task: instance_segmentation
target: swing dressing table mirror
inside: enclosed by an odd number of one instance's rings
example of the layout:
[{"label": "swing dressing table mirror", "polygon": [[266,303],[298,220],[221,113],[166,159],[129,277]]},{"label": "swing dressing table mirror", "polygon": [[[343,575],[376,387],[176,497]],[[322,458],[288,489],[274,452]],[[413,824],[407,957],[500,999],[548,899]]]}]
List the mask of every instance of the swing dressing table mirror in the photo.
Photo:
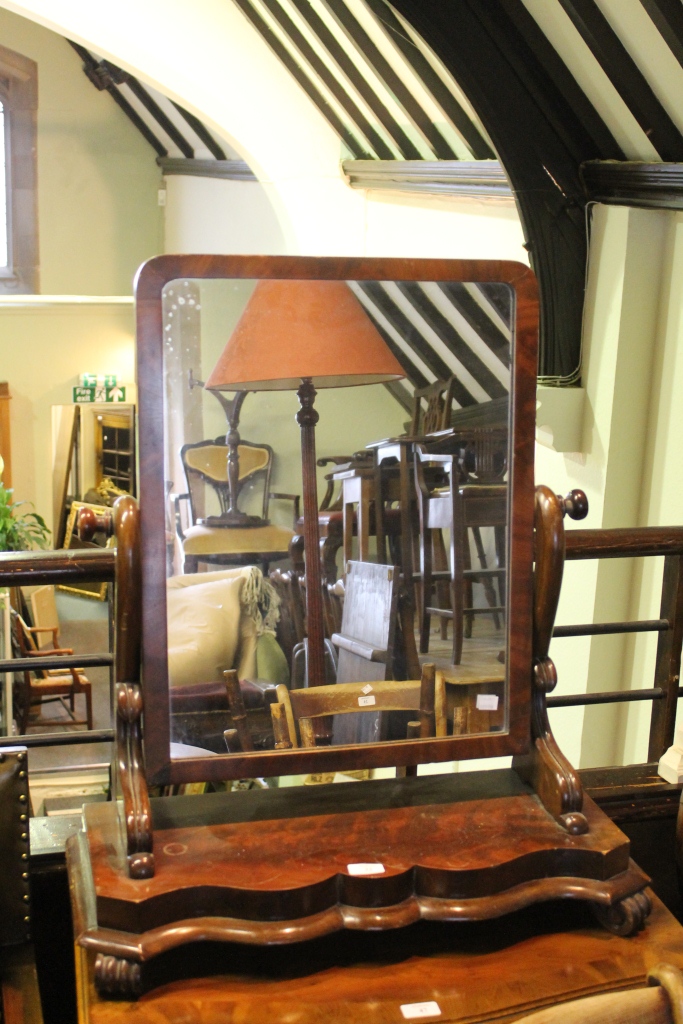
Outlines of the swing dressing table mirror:
[{"label": "swing dressing table mirror", "polygon": [[[534,274],[521,264],[487,261],[189,256],[163,256],[144,264],[136,284],[139,394],[140,512],[131,499],[121,499],[112,518],[118,540],[117,755],[122,801],[85,807],[85,833],[69,847],[69,863],[77,905],[77,942],[97,954],[95,976],[100,992],[134,995],[150,984],[144,972],[158,957],[182,946],[195,951],[205,942],[280,944],[313,939],[340,929],[381,930],[401,927],[418,920],[480,920],[499,916],[541,900],[569,897],[589,901],[605,926],[625,936],[641,928],[648,914],[647,878],[629,859],[629,841],[582,793],[578,776],[556,745],[548,723],[545,698],[557,680],[548,653],[561,581],[564,550],[563,515],[584,516],[585,500],[579,491],[562,500],[545,487],[534,490],[533,471],[538,300]],[[434,726],[434,703],[421,708],[421,737],[362,743],[221,753],[172,747],[171,647],[167,621],[168,575],[180,575],[167,558],[166,497],[178,446],[208,435],[206,409],[192,422],[174,399],[189,358],[206,378],[263,280],[290,284],[342,282],[380,339],[424,368],[434,356],[420,346],[431,336],[438,354],[448,324],[457,326],[491,377],[494,357],[472,341],[456,299],[465,290],[480,312],[469,320],[470,329],[486,315],[487,285],[506,291],[509,322],[508,376],[497,370],[509,390],[506,490],[507,516],[502,633],[504,679],[495,727],[457,735]],[[147,786],[394,768],[512,755],[512,769],[366,781],[352,786],[282,787],[270,790],[149,800]],[[204,306],[204,282],[225,288],[221,331],[209,328],[190,344],[173,326],[187,313],[184,288],[197,285],[194,306]],[[430,439],[438,453],[458,433],[456,409],[452,427]],[[474,376],[462,358],[455,349],[456,374],[468,381]],[[297,410],[293,395],[284,393],[292,417]],[[394,312],[378,300],[386,295],[394,301]],[[329,406],[322,402],[320,431]]]}]

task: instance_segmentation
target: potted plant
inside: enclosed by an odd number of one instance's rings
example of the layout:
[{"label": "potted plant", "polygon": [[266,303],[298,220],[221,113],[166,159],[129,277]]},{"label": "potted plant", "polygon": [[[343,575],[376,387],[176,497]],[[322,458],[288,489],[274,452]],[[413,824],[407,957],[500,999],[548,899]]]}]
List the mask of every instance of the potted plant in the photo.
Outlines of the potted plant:
[{"label": "potted plant", "polygon": [[[26,501],[12,502],[12,489],[5,488],[0,479],[0,551],[14,551],[27,550],[35,547],[42,548],[48,548],[50,531],[42,517],[33,511],[16,512],[23,506],[32,504]],[[0,478],[4,465],[0,457]]]}]

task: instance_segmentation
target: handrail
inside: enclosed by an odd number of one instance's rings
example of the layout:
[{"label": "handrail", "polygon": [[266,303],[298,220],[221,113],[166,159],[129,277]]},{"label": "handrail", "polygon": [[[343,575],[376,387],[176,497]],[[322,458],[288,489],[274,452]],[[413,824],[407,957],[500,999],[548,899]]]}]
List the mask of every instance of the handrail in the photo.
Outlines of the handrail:
[{"label": "handrail", "polygon": [[[52,584],[70,584],[83,581],[99,583],[115,582],[116,552],[112,549],[75,549],[71,550],[4,552],[0,553],[0,587],[30,586]],[[0,748],[19,745],[31,748],[88,744],[114,741],[115,731],[110,728],[83,732],[47,733],[40,735],[20,735],[0,738]],[[45,656],[40,658],[40,669],[107,667],[113,665],[114,655],[108,652],[100,654],[86,654],[70,656]],[[35,669],[37,659],[30,657],[0,661],[0,676],[13,672]]]},{"label": "handrail", "polygon": [[663,555],[683,555],[683,527],[628,527],[611,529],[568,529],[565,533],[565,560],[582,560],[600,558],[644,557]]},{"label": "handrail", "polygon": [[101,730],[90,730],[82,732],[64,733],[24,734],[0,738],[0,752],[5,747],[14,747],[18,746],[30,748],[35,747],[79,745],[106,742],[113,742],[115,738],[115,733],[113,729],[105,729]]},{"label": "handrail", "polygon": [[115,581],[115,551],[111,549],[94,550],[90,549],[76,549],[74,550],[5,552],[0,553],[0,586],[22,586],[52,584],[68,584],[75,581],[110,582]]},{"label": "handrail", "polygon": [[673,742],[678,701],[683,694],[679,686],[681,655],[683,640],[683,527],[632,527],[613,529],[570,529],[565,532],[565,561],[605,558],[665,557],[659,619],[563,626],[556,627],[553,636],[560,637],[645,632],[659,632],[653,688],[621,691],[608,691],[552,697],[546,702],[550,708],[647,700],[653,701],[649,740],[648,761],[657,761]]}]

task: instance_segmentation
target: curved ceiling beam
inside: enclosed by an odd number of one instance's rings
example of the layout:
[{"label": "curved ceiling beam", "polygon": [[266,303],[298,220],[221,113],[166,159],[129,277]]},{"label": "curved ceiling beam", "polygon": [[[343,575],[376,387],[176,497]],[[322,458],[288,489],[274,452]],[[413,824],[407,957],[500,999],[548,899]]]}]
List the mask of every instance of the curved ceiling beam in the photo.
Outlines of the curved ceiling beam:
[{"label": "curved ceiling beam", "polygon": [[395,7],[410,22],[443,61],[471,103],[494,144],[514,190],[523,224],[532,266],[540,281],[542,357],[538,374],[575,380],[580,367],[581,330],[587,251],[584,190],[578,172],[582,160],[622,157],[614,140],[582,95],[571,97],[569,76],[548,71],[548,54],[539,41],[534,23],[519,0],[460,0],[455,7],[438,0],[392,0]]}]

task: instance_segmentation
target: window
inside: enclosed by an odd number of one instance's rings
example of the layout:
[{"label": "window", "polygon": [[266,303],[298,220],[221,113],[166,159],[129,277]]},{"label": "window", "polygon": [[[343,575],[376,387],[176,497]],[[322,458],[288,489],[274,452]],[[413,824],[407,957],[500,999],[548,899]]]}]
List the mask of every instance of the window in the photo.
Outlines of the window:
[{"label": "window", "polygon": [[0,292],[35,293],[39,290],[36,167],[37,127],[37,64],[26,57],[0,45]]}]

